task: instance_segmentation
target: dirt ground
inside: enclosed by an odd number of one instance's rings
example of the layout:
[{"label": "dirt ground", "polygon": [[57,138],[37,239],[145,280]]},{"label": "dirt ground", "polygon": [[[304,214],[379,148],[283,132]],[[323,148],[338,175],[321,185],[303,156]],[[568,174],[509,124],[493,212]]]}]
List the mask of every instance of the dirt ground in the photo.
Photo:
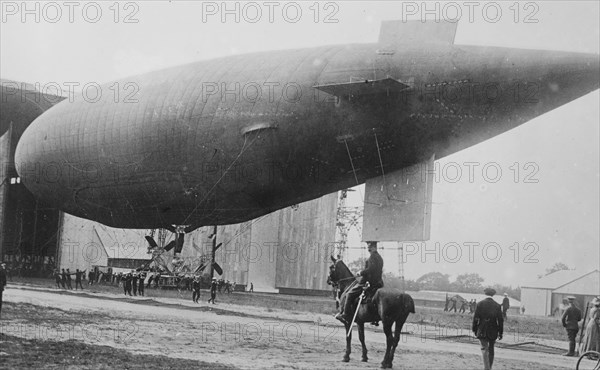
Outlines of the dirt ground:
[{"label": "dirt ground", "polygon": [[[3,308],[0,330],[4,337],[0,350],[0,369],[5,364],[11,364],[10,368],[30,368],[31,353],[50,351],[57,341],[67,346],[86,346],[85,350],[97,354],[83,364],[74,354],[71,364],[77,368],[97,368],[112,367],[104,346],[115,348],[115,357],[132,369],[144,363],[152,363],[154,368],[213,368],[234,367],[246,369],[319,369],[323,368],[356,369],[379,368],[385,349],[385,337],[380,327],[367,329],[366,340],[369,351],[369,363],[360,362],[360,345],[355,331],[350,364],[341,362],[345,347],[345,334],[342,326],[332,316],[268,308],[249,307],[228,303],[206,304],[206,297],[201,297],[201,304],[195,304],[188,300],[168,298],[125,297],[111,293],[67,292],[49,288],[9,285],[4,293],[4,301],[8,302]],[[421,327],[414,323],[406,326],[396,353],[394,369],[475,369],[483,368],[478,343],[473,339],[458,341],[440,340],[428,334],[440,330]],[[574,368],[576,359],[553,354],[498,348],[493,369],[555,369]],[[6,350],[12,338],[22,338],[29,351]],[[505,342],[509,342],[524,339],[505,331]],[[165,362],[165,358],[191,362],[177,364]],[[67,357],[60,359],[63,365],[71,360]],[[121,350],[132,356],[127,357]]]}]

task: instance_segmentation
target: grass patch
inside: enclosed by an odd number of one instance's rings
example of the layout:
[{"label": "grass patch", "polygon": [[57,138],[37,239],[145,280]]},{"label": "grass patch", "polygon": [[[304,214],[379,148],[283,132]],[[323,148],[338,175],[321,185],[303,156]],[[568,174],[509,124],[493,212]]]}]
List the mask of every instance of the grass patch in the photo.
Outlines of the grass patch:
[{"label": "grass patch", "polygon": [[[217,294],[216,302],[267,308],[267,313],[277,309],[300,312],[306,312],[327,315],[332,315],[336,313],[335,302],[332,297],[314,296],[300,296],[264,293],[235,292],[230,294],[225,293]],[[509,316],[505,323],[505,335],[514,335],[514,339],[519,342],[539,338],[566,341],[566,333],[558,317],[546,317],[520,316]],[[472,314],[466,313],[465,314],[444,312],[439,308],[416,306],[416,313],[409,316],[407,322],[438,327],[441,335],[461,335],[471,333]],[[164,298],[187,299],[191,300],[191,292],[165,289],[146,288],[145,293],[147,298],[159,297]],[[123,294],[122,288],[114,285],[97,285],[89,286],[85,285],[85,291],[93,293],[98,292],[119,295]],[[22,283],[46,287],[54,287],[54,280],[29,278],[15,279],[15,283]],[[202,290],[200,299],[208,300],[209,294],[208,290]]]},{"label": "grass patch", "polygon": [[26,339],[0,333],[0,361],[2,368],[13,369],[23,368],[44,369],[187,369],[191,368],[200,369],[236,369],[232,367],[221,364],[151,355],[140,355],[132,354],[124,350],[107,346],[91,345],[75,340],[61,341],[48,341],[33,339]]}]

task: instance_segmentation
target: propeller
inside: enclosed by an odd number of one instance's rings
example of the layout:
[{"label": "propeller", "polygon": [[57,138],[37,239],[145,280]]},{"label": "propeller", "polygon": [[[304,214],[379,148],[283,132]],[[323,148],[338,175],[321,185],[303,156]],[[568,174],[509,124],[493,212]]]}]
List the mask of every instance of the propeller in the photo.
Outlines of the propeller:
[{"label": "propeller", "polygon": [[214,270],[220,275],[224,274],[223,273],[223,271],[219,264],[216,262],[214,262],[213,265]]},{"label": "propeller", "polygon": [[158,248],[158,245],[152,236],[145,236],[145,238],[150,246],[151,250],[152,249]]}]

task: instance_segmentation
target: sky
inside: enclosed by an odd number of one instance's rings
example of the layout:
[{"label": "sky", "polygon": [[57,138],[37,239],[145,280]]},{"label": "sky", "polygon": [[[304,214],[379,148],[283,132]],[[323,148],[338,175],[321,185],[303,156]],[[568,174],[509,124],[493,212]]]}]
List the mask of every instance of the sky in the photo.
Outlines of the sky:
[{"label": "sky", "polygon": [[[481,2],[407,2],[348,1],[344,2],[289,2],[272,5],[268,2],[229,2],[225,13],[221,2],[162,1],[134,2],[85,2],[72,6],[62,2],[28,2],[24,10],[21,1],[2,1],[2,18],[0,24],[0,74],[2,78],[65,88],[70,83],[106,82],[144,72],[205,59],[259,51],[300,48],[336,44],[377,42],[381,20],[456,17],[460,11],[455,44],[600,53],[600,5],[595,1]],[[517,286],[532,280],[556,262],[563,262],[583,273],[600,267],[599,226],[599,95],[596,91],[535,119],[509,132],[438,161],[440,174],[458,168],[468,172],[465,162],[479,162],[472,181],[464,175],[456,183],[442,176],[434,185],[433,196],[431,240],[424,246],[405,248],[405,278],[415,279],[427,272],[440,271],[454,276],[475,271],[485,278],[487,283],[500,283]],[[503,174],[499,182],[487,181],[480,169],[487,163],[497,163]],[[387,271],[396,272],[398,252],[394,245],[383,245]],[[355,259],[365,252],[354,230],[350,236],[351,249],[348,259]],[[350,205],[360,204],[364,190],[351,193]]]}]

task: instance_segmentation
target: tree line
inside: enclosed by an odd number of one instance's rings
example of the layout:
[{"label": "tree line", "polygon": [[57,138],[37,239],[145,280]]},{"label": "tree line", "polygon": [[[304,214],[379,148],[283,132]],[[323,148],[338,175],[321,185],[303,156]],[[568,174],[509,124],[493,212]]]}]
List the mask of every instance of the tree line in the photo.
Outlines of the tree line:
[{"label": "tree line", "polygon": [[[439,272],[430,272],[423,275],[416,280],[410,279],[404,281],[404,288],[400,278],[392,273],[388,272],[383,274],[383,279],[386,286],[399,288],[408,291],[431,290],[436,291],[472,293],[481,294],[484,288],[490,286],[495,289],[498,294],[502,294],[506,293],[511,297],[520,301],[521,291],[520,287],[515,287],[499,284],[487,285],[483,286],[484,278],[476,273],[467,273],[458,275],[454,281],[450,281],[450,275]],[[366,258],[362,257],[349,263],[348,266],[352,272],[356,274],[364,268],[365,264]],[[562,262],[557,262],[546,270],[544,275],[538,275],[538,278],[548,275],[557,271],[571,269],[567,265]]]}]

